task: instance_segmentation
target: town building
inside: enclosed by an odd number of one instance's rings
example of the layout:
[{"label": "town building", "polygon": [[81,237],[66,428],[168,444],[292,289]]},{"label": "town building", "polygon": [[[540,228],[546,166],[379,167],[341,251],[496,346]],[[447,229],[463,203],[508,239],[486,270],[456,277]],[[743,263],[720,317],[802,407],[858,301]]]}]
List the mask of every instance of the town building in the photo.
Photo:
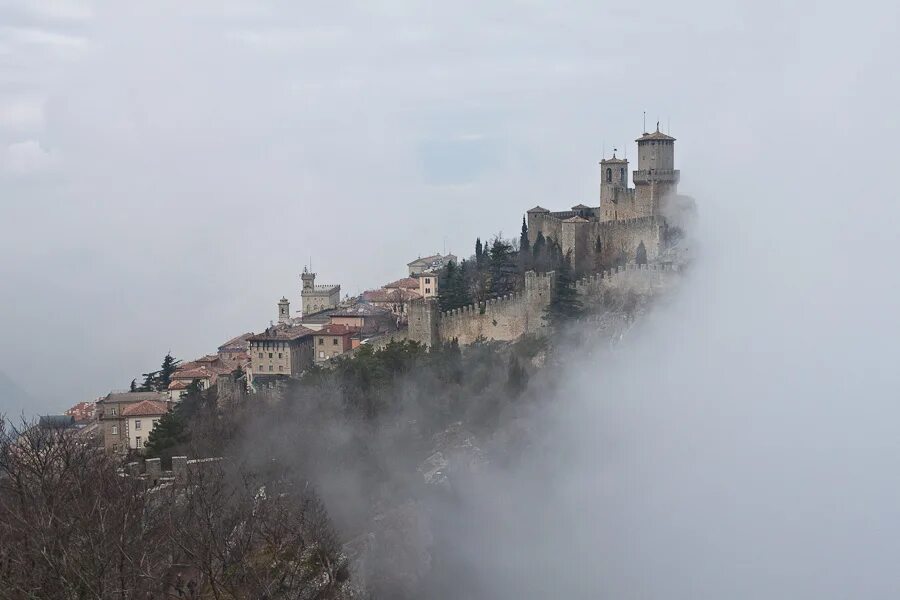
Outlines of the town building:
[{"label": "town building", "polygon": [[254,335],[252,331],[233,338],[218,347],[218,354],[221,359],[227,361],[234,361],[241,362],[249,359],[249,347],[248,338]]},{"label": "town building", "polygon": [[305,267],[300,277],[302,281],[301,295],[302,303],[302,313],[303,317],[325,310],[338,307],[340,303],[340,285],[317,285],[315,282],[316,274],[308,271]]},{"label": "town building", "polygon": [[272,380],[299,375],[313,363],[313,330],[301,325],[289,325],[279,324],[268,328],[262,333],[252,336],[248,339],[250,346],[250,365],[248,376],[251,387]]},{"label": "town building", "polygon": [[334,325],[344,325],[363,336],[371,336],[389,332],[398,329],[398,318],[387,308],[365,303],[359,303],[354,306],[337,310],[330,315],[330,323]]},{"label": "town building", "polygon": [[458,262],[457,257],[451,254],[443,255],[439,254],[435,254],[430,256],[420,257],[407,264],[410,277],[415,276],[427,271],[437,271],[443,268],[448,262]]},{"label": "town building", "polygon": [[128,442],[126,417],[122,413],[126,408],[144,401],[150,401],[164,403],[168,402],[168,392],[112,392],[97,401],[97,417],[101,426],[101,435],[105,449],[114,452],[125,452],[130,447]]},{"label": "town building", "polygon": [[66,410],[64,414],[73,417],[76,422],[86,422],[94,420],[96,411],[96,402],[81,402]]},{"label": "town building", "polygon": [[433,272],[427,271],[419,274],[417,279],[418,291],[422,298],[432,298],[438,296],[438,276]]},{"label": "town building", "polygon": [[170,405],[166,402],[151,400],[145,400],[123,407],[122,414],[125,426],[125,442],[128,448],[142,452],[147,441],[150,433],[163,415],[167,413]]},{"label": "town building", "polygon": [[321,330],[314,333],[315,345],[315,361],[318,363],[325,362],[350,351],[353,346],[351,338],[354,333],[348,325],[338,324],[333,324],[327,326]]}]

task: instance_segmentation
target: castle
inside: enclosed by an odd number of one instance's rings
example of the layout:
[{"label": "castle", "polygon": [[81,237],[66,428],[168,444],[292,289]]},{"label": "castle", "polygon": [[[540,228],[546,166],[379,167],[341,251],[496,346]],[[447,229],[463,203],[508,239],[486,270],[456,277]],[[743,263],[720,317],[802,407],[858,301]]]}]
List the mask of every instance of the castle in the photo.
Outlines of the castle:
[{"label": "castle", "polygon": [[[638,169],[631,173],[635,188],[628,188],[628,160],[615,156],[601,160],[601,180],[599,206],[575,205],[568,211],[553,212],[538,206],[527,211],[528,239],[533,248],[540,238],[547,244],[558,244],[563,254],[571,257],[576,273],[596,273],[580,279],[575,286],[579,296],[592,297],[612,289],[651,294],[671,286],[678,277],[678,262],[671,250],[678,233],[693,210],[693,199],[677,194],[680,171],[674,168],[674,138],[659,131],[658,124],[656,132],[644,133],[638,140]],[[434,300],[421,300],[410,304],[408,338],[429,345],[456,338],[461,345],[471,343],[477,339],[514,340],[523,334],[536,333],[545,327],[544,310],[551,302],[555,292],[554,273],[540,274],[530,271],[525,274],[524,291],[442,313]]]},{"label": "castle", "polygon": [[527,211],[529,241],[533,246],[540,236],[550,242],[557,242],[564,255],[570,252],[575,270],[584,272],[636,262],[660,262],[670,234],[669,227],[680,225],[694,202],[688,197],[678,195],[677,188],[681,172],[674,168],[674,138],[658,130],[652,133],[645,133],[636,140],[638,147],[638,169],[631,173],[635,188],[628,188],[628,160],[615,156],[601,160],[601,178],[599,206],[594,208],[580,203],[567,211],[552,212],[540,205]]}]

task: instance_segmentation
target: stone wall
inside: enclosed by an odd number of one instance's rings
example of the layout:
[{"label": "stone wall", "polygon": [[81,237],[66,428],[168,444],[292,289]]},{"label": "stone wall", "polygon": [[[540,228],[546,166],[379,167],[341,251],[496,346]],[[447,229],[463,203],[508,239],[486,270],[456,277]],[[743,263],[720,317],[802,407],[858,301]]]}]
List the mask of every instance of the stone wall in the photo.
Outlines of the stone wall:
[{"label": "stone wall", "polygon": [[679,269],[671,265],[646,265],[630,264],[580,279],[576,283],[576,291],[583,297],[597,296],[606,290],[611,289],[622,291],[632,291],[642,294],[654,294],[669,288],[677,282],[680,275]]}]

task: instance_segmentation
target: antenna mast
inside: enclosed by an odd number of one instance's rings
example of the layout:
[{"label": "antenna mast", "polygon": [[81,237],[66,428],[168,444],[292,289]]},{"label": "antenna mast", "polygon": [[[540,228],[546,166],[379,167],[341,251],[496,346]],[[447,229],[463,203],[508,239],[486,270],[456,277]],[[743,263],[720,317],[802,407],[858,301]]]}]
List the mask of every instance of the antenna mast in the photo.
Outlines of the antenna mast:
[{"label": "antenna mast", "polygon": [[643,111],[643,132],[646,133],[646,111]]}]

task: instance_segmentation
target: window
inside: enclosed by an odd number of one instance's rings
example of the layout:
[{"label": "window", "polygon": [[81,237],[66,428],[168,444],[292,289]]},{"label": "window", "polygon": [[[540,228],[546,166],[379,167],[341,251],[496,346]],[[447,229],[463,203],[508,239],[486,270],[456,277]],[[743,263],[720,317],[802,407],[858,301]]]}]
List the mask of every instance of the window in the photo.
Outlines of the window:
[{"label": "window", "polygon": [[269,365],[269,370],[270,372],[274,370],[274,369],[273,365]]},{"label": "window", "polygon": [[117,415],[117,409],[116,407],[112,407],[110,409],[112,417]]},{"label": "window", "polygon": [[431,293],[431,289],[430,288],[426,288],[425,291],[426,294],[430,294]]},{"label": "window", "polygon": [[625,170],[624,168],[620,168],[620,182],[622,182],[624,183],[626,179]]},{"label": "window", "polygon": [[278,358],[281,359],[283,358],[283,353],[279,352],[278,354]]},{"label": "window", "polygon": [[260,352],[258,357],[261,359],[263,358],[263,354],[264,353]]},{"label": "window", "polygon": [[140,419],[136,419],[134,423],[135,423],[135,430],[140,430],[141,428],[141,421]]},{"label": "window", "polygon": [[606,171],[606,182],[611,184],[612,180],[612,172],[611,168],[607,168]]},{"label": "window", "polygon": [[425,282],[426,284],[430,284],[431,283],[430,278],[425,278]]},{"label": "window", "polygon": [[324,351],[320,351],[319,354],[319,358],[325,358],[325,354]]},{"label": "window", "polygon": [[324,338],[319,338],[319,342],[318,340],[319,345],[324,345]]},{"label": "window", "polygon": [[136,448],[142,448],[143,446],[142,437],[140,436],[136,436],[135,440],[136,442]]},{"label": "window", "polygon": [[338,345],[338,338],[332,338],[333,345]]},{"label": "window", "polygon": [[283,365],[279,365],[279,367],[278,367],[280,372],[283,372],[284,368]]},{"label": "window", "polygon": [[273,353],[269,352],[271,353],[268,353],[268,357],[270,360],[273,356]]},{"label": "window", "polygon": [[118,427],[117,425],[113,425],[111,429],[111,434],[114,435],[118,435]]}]

